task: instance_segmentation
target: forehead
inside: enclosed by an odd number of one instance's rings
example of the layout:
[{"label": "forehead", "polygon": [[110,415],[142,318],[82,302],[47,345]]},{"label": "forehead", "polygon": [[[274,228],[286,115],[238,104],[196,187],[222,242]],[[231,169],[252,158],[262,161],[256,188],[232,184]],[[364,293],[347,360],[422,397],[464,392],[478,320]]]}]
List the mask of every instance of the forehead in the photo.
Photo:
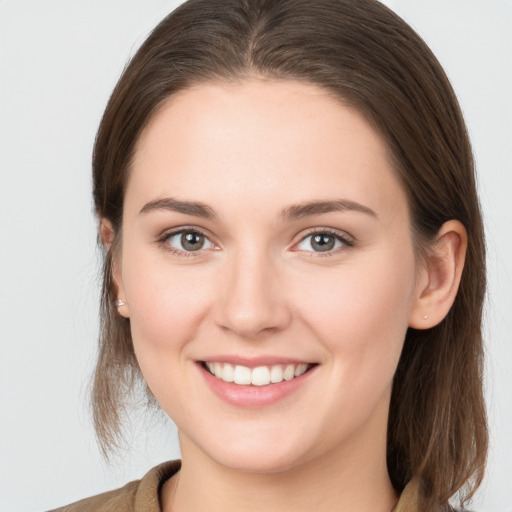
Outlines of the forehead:
[{"label": "forehead", "polygon": [[309,200],[314,196],[351,195],[354,200],[363,199],[375,203],[388,191],[392,196],[403,193],[392,169],[384,141],[359,113],[317,86],[301,82],[253,80],[235,84],[203,84],[181,91],[167,100],[148,124],[140,137],[131,171],[126,200],[135,190],[141,201],[154,200],[156,196],[170,195],[188,199],[191,194],[203,195],[202,200],[221,202],[232,195],[241,197],[261,194],[269,203],[275,195],[285,191],[290,200],[297,202]]}]

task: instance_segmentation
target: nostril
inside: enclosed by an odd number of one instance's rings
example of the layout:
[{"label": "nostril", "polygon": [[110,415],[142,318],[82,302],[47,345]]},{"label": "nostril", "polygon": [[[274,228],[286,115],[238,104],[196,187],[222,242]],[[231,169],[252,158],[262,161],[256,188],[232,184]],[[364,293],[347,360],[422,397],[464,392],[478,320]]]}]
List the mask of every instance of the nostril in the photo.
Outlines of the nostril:
[{"label": "nostril", "polygon": [[251,304],[239,302],[229,304],[223,307],[218,308],[216,314],[217,325],[226,330],[231,331],[244,338],[254,338],[266,333],[276,332],[285,328],[289,325],[291,319],[291,315],[285,304],[267,303]]}]

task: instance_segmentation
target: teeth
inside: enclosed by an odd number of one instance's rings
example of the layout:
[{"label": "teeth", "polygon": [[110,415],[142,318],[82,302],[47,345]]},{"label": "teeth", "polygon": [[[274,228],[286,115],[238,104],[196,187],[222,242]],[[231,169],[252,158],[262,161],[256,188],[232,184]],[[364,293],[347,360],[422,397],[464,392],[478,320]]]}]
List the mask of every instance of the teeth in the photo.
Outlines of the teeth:
[{"label": "teeth", "polygon": [[307,369],[307,364],[300,364],[295,368],[294,375],[296,377],[297,377],[303,374],[304,374]]},{"label": "teeth", "polygon": [[295,374],[295,365],[287,365],[283,372],[283,379],[287,381],[288,381],[294,378]]},{"label": "teeth", "polygon": [[243,385],[247,385],[251,384],[251,372],[250,368],[242,366],[235,366],[234,375],[234,381],[236,384]]},{"label": "teeth", "polygon": [[219,378],[222,378],[223,376],[223,366],[221,363],[215,362],[213,366],[214,366],[214,375]]},{"label": "teeth", "polygon": [[296,364],[265,366],[256,367],[252,369],[244,366],[238,365],[234,366],[228,363],[211,362],[204,363],[212,375],[226,382],[234,382],[235,384],[242,385],[265,386],[271,383],[278,383],[291,380],[302,375],[309,369],[310,365],[306,364]]},{"label": "teeth", "polygon": [[270,382],[275,383],[277,383],[282,382],[283,378],[283,372],[282,367],[278,365],[274,365],[271,369],[270,374]]},{"label": "teeth", "polygon": [[227,382],[233,382],[234,380],[234,373],[235,369],[233,365],[227,363],[223,365],[223,368],[222,379]]},{"label": "teeth", "polygon": [[261,367],[253,368],[251,378],[251,383],[256,386],[264,386],[270,384],[270,371],[268,367],[264,366]]}]

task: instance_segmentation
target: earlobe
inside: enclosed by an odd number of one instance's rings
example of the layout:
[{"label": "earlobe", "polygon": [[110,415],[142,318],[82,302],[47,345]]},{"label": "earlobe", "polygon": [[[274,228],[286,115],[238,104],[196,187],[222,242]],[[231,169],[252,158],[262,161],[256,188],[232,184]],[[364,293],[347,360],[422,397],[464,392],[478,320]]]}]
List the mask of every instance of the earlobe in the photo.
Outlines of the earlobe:
[{"label": "earlobe", "polygon": [[110,221],[101,218],[99,230],[101,241],[109,253],[109,257],[111,258],[111,272],[112,282],[116,298],[114,304],[119,314],[125,318],[129,318],[129,307],[126,301],[123,281],[120,269],[120,251],[113,248],[115,239],[115,232]]},{"label": "earlobe", "polygon": [[448,313],[453,304],[458,291],[464,265],[467,243],[467,232],[461,221],[451,220],[444,224],[439,231],[436,242],[428,250],[428,256],[421,271],[421,277],[418,281],[418,287],[414,304],[409,319],[409,326],[418,329],[428,329],[440,323]]}]

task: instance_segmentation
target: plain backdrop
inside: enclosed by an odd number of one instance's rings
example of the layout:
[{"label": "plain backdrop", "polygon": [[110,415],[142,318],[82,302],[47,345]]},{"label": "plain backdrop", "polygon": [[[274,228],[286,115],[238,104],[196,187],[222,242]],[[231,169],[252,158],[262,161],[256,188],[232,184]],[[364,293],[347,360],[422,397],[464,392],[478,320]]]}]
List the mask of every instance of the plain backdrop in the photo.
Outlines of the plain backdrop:
[{"label": "plain backdrop", "polygon": [[[169,0],[0,0],[0,512],[33,512],[45,510],[116,487],[141,476],[156,463],[179,456],[175,427],[157,417],[135,417],[125,450],[109,466],[100,458],[87,407],[87,392],[96,349],[99,260],[91,198],[90,161],[95,131],[110,93],[125,64],[153,26],[180,2]],[[492,445],[487,477],[471,508],[481,512],[512,512],[512,342],[512,206],[512,0],[390,0],[385,2],[405,18],[431,46],[452,80],[467,119],[478,166],[480,192],[487,231],[489,262],[489,292],[486,310],[487,375],[486,382]]]}]

